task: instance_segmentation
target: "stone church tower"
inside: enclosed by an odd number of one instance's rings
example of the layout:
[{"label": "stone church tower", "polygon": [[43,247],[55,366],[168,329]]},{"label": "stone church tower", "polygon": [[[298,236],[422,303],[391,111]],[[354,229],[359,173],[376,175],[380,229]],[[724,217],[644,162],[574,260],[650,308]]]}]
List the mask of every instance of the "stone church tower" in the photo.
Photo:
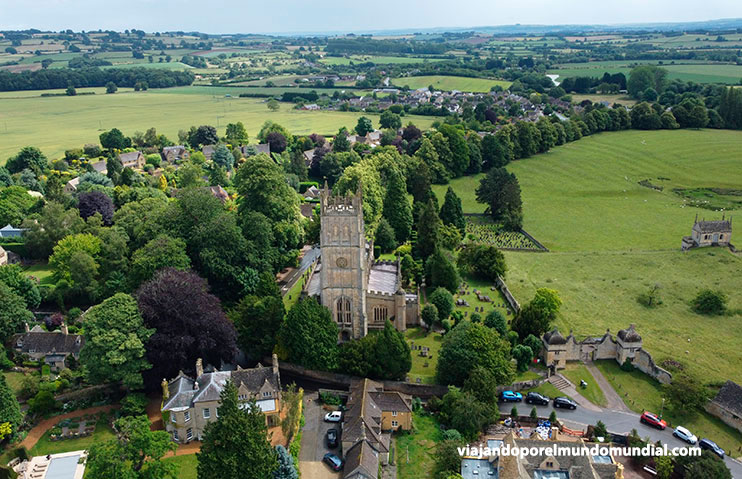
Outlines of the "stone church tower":
[{"label": "stone church tower", "polygon": [[361,188],[352,196],[333,196],[326,184],[321,193],[321,231],[322,257],[320,274],[321,280],[321,303],[329,308],[340,329],[342,340],[364,338],[368,329],[366,311],[366,290],[368,286],[369,259],[374,257],[368,250],[366,241],[361,196]]}]

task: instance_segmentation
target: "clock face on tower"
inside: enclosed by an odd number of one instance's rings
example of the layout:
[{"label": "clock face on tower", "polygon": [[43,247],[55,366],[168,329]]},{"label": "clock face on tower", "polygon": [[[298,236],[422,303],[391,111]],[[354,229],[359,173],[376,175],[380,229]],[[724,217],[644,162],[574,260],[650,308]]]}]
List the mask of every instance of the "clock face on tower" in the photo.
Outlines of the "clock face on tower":
[{"label": "clock face on tower", "polygon": [[347,259],[343,257],[339,257],[336,261],[336,265],[340,268],[346,268],[348,265]]}]

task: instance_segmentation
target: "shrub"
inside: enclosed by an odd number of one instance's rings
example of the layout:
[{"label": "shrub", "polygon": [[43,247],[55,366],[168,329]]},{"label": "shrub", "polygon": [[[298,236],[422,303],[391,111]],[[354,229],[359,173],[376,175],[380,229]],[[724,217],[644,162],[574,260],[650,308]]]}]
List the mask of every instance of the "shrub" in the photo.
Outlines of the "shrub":
[{"label": "shrub", "polygon": [[552,423],[556,423],[557,421],[557,417],[556,412],[552,410],[549,417],[549,421]]},{"label": "shrub", "polygon": [[533,407],[530,413],[530,417],[535,420],[538,419],[538,413],[535,407]]},{"label": "shrub", "polygon": [[635,367],[630,359],[626,359],[622,365],[621,363],[620,369],[626,372],[632,372],[635,368]]},{"label": "shrub", "polygon": [[326,393],[320,392],[319,397],[321,403],[333,406],[338,406],[342,403],[341,398],[337,395],[330,393]]},{"label": "shrub", "polygon": [[135,416],[145,414],[148,401],[148,399],[144,393],[130,393],[121,400],[121,413],[126,416]]},{"label": "shrub", "polygon": [[708,289],[706,289],[699,292],[695,298],[691,302],[691,307],[693,311],[699,314],[710,315],[719,315],[725,313],[728,299],[726,295],[720,291],[715,291]]},{"label": "shrub", "polygon": [[516,417],[518,416],[518,410],[516,406],[513,406],[511,410],[511,416],[515,418]]}]

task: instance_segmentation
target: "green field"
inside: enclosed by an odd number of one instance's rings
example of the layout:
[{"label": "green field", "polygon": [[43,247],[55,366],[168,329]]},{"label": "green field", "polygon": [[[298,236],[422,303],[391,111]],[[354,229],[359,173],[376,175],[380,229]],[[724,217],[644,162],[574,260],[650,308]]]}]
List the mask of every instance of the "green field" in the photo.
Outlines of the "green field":
[{"label": "green field", "polygon": [[432,332],[426,335],[426,328],[421,327],[409,329],[405,332],[405,337],[408,343],[414,342],[417,345],[428,347],[433,358],[433,360],[420,356],[420,351],[412,351],[412,366],[409,375],[411,382],[416,382],[419,377],[422,384],[435,384],[436,366],[439,352],[443,338],[441,334]]},{"label": "green field", "polygon": [[431,85],[436,89],[445,91],[456,90],[468,92],[489,92],[492,86],[500,86],[504,89],[510,88],[511,82],[508,81],[489,79],[436,75],[430,76],[415,76],[398,78],[392,79],[392,83],[397,86],[408,86],[412,89],[426,88]]},{"label": "green field", "polygon": [[628,77],[631,70],[629,63],[637,63],[654,64],[660,66],[668,71],[668,80],[676,79],[701,83],[714,83],[737,84],[742,80],[742,65],[693,63],[685,64],[664,64],[660,65],[656,62],[617,62],[572,63],[562,64],[557,68],[551,69],[546,73],[559,75],[558,81],[566,78],[580,76],[601,77],[606,72],[613,74],[618,73],[623,73]]},{"label": "green field", "polygon": [[414,431],[408,434],[396,435],[394,441],[396,453],[397,477],[401,479],[427,479],[433,476],[432,472],[435,462],[435,454],[436,444],[443,439],[441,431],[434,417],[427,414],[413,413],[413,419]]},{"label": "green field", "polygon": [[341,65],[345,66],[351,64],[351,62],[355,64],[370,62],[377,64],[413,64],[442,61],[442,59],[433,58],[415,57],[389,56],[357,55],[353,55],[349,58],[345,57],[333,57],[325,56],[320,62],[327,65]]},{"label": "green field", "polygon": [[[231,98],[217,97],[208,89],[199,91],[197,86],[162,90],[119,93],[112,95],[99,94],[87,96],[43,98],[39,97],[15,98],[0,97],[0,165],[23,146],[35,145],[51,158],[60,156],[66,149],[79,147],[86,143],[97,143],[100,133],[115,127],[129,135],[137,131],[143,131],[152,126],[176,142],[178,130],[187,130],[191,125],[216,125],[220,135],[224,134],[227,122],[243,121],[252,140],[266,120],[270,120],[281,124],[294,134],[309,134],[315,132],[326,135],[334,134],[341,127],[354,128],[358,117],[365,115],[378,125],[378,115],[359,113],[327,111],[310,112],[294,110],[292,104],[282,104],[279,112],[270,112],[261,98]],[[428,128],[434,119],[417,115],[412,121],[422,128]]]},{"label": "green field", "polygon": [[165,463],[177,464],[178,468],[178,472],[176,477],[179,479],[197,479],[197,471],[198,461],[195,454],[191,454],[189,455],[184,455],[166,458],[162,461]]}]

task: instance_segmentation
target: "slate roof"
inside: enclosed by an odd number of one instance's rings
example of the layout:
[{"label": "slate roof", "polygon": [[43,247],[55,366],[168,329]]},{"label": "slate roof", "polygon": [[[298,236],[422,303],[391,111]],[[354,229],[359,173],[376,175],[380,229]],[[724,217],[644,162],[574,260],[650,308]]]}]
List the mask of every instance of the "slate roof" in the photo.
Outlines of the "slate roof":
[{"label": "slate roof", "polygon": [[551,345],[566,344],[567,340],[561,335],[558,329],[554,328],[551,332],[544,333],[543,339],[547,344]]},{"label": "slate roof", "polygon": [[310,203],[302,203],[300,206],[300,211],[303,217],[311,219],[313,217],[314,205]]},{"label": "slate roof", "polygon": [[722,387],[714,399],[713,402],[723,407],[738,416],[742,418],[742,386],[741,386],[730,380],[728,380]]},{"label": "slate roof", "polygon": [[107,162],[104,160],[102,160],[91,164],[91,166],[95,171],[99,173],[104,174],[107,172]]},{"label": "slate roof", "polygon": [[172,146],[164,147],[162,150],[162,155],[166,156],[166,158],[168,154],[173,154],[177,157],[182,157],[186,150],[185,146],[179,145],[175,145],[177,146]]},{"label": "slate roof", "polygon": [[379,460],[378,453],[367,440],[356,442],[346,453],[343,478],[352,479],[350,478],[376,479],[378,476],[378,464]]},{"label": "slate roof", "polygon": [[163,411],[176,409],[187,408],[191,407],[192,399],[196,392],[193,388],[194,384],[194,380],[187,376],[181,371],[177,377],[168,383],[169,398],[162,408]]},{"label": "slate roof", "polygon": [[641,337],[635,330],[634,324],[631,324],[628,329],[623,329],[619,331],[617,335],[619,339],[625,342],[638,342],[643,341]]},{"label": "slate roof", "polygon": [[731,232],[731,221],[727,220],[720,220],[718,221],[700,221],[696,222],[693,228],[701,233],[716,233]]},{"label": "slate roof", "polygon": [[390,294],[396,293],[398,289],[397,272],[397,265],[392,263],[376,263],[371,268],[369,273],[368,286],[367,288],[368,292],[378,292]]},{"label": "slate roof", "polygon": [[266,143],[267,144],[260,144],[256,145],[256,149],[258,154],[262,153],[270,155],[270,145]]},{"label": "slate roof", "polygon": [[400,393],[395,391],[381,391],[379,392],[371,392],[369,394],[374,403],[383,411],[412,412],[411,401]]},{"label": "slate roof", "polygon": [[217,145],[204,145],[202,148],[202,152],[207,160],[210,160],[215,150],[216,146]]},{"label": "slate roof", "polygon": [[128,163],[136,162],[141,154],[142,153],[138,151],[134,151],[134,152],[123,153],[119,154],[119,160],[125,165]]},{"label": "slate roof", "polygon": [[68,334],[59,331],[55,332],[37,331],[33,330],[29,332],[15,335],[15,344],[17,349],[24,353],[28,353],[32,350],[37,353],[67,353],[76,355],[79,354],[84,344],[84,337],[80,335]]},{"label": "slate roof", "polygon": [[380,384],[367,379],[363,379],[355,382],[351,385],[350,394],[346,405],[347,409],[344,416],[343,429],[343,442],[349,442],[354,443],[360,440],[368,440],[378,451],[388,452],[389,448],[388,442],[381,436],[381,408],[374,402],[369,393],[383,389]]}]

